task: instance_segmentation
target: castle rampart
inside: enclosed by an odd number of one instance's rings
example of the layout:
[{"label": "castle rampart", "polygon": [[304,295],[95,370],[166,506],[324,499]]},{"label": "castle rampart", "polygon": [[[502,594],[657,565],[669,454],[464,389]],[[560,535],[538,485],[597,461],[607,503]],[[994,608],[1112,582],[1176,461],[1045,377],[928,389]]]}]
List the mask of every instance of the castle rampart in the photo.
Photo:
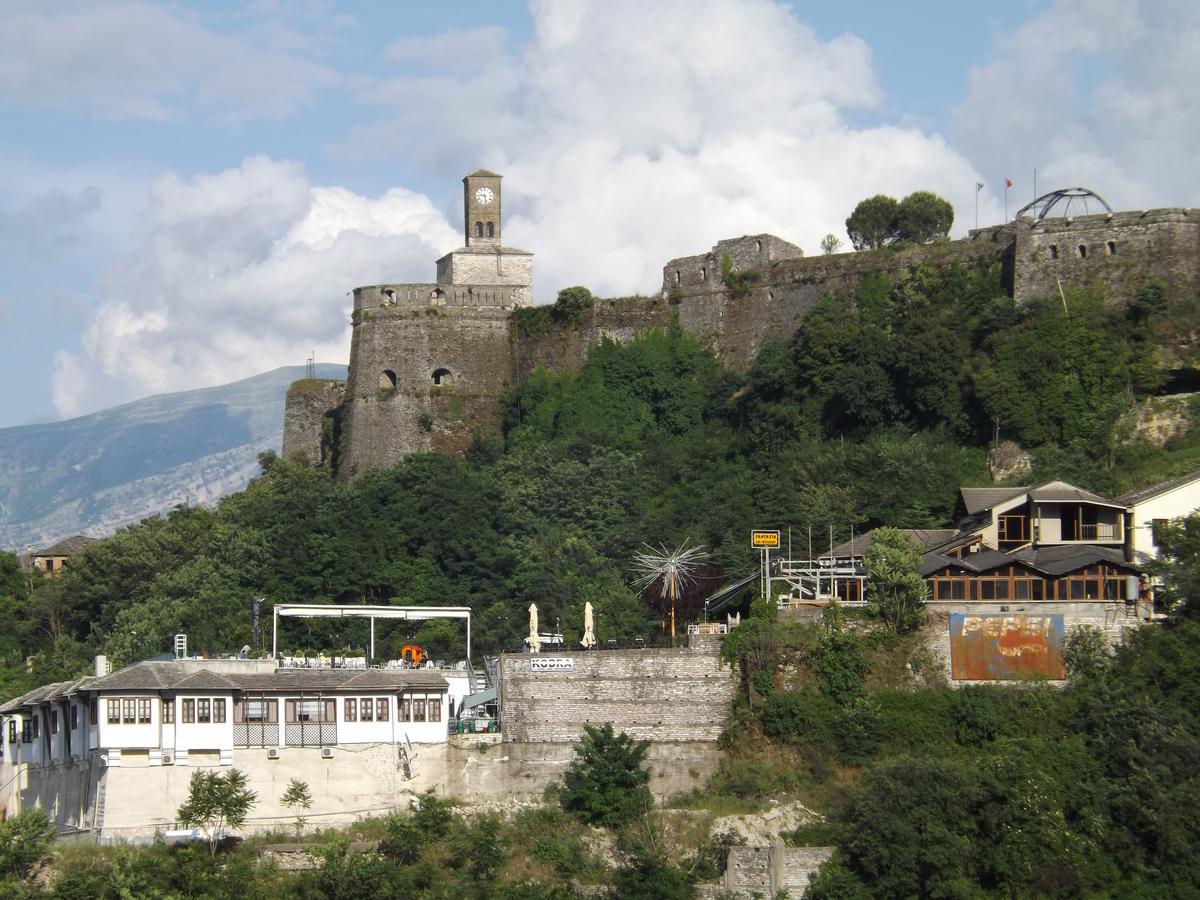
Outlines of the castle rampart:
[{"label": "castle rampart", "polygon": [[[437,283],[370,285],[355,289],[350,374],[337,420],[341,427],[337,466],[343,478],[390,465],[414,452],[463,452],[475,434],[497,429],[501,395],[540,366],[556,372],[576,371],[591,348],[606,338],[624,343],[647,329],[675,324],[713,348],[725,367],[745,371],[766,343],[792,339],[810,309],[826,294],[854,295],[865,277],[876,272],[896,280],[913,266],[1000,265],[1002,284],[1018,302],[1057,294],[1059,289],[1096,286],[1117,304],[1154,279],[1163,282],[1172,300],[1200,295],[1200,209],[1164,209],[1034,221],[1029,219],[973,230],[964,239],[806,258],[800,247],[765,233],[720,241],[705,253],[673,259],[665,265],[657,296],[598,300],[573,321],[512,316],[532,298],[532,254],[500,245],[501,176],[481,170],[464,179],[466,245],[437,260]],[[289,401],[290,426],[284,452],[295,446],[311,459],[326,459],[319,438],[301,432],[322,427],[332,413],[300,395]],[[728,279],[721,264],[728,257]]]},{"label": "castle rampart", "polygon": [[1060,282],[1064,287],[1097,285],[1111,302],[1122,302],[1153,278],[1162,281],[1171,297],[1177,299],[1200,293],[1200,209],[1174,208],[1043,220],[1035,224],[1018,223],[1016,232],[1014,297],[1020,302],[1038,296],[1057,296]]}]

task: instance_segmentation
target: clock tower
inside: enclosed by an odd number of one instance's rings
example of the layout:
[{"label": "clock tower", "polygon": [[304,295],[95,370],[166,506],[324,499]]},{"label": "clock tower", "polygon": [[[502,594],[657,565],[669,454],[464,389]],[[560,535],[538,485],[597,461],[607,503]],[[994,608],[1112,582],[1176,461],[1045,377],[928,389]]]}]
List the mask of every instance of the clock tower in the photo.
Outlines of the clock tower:
[{"label": "clock tower", "polygon": [[465,242],[467,247],[501,247],[501,175],[481,169],[464,177],[464,208]]}]

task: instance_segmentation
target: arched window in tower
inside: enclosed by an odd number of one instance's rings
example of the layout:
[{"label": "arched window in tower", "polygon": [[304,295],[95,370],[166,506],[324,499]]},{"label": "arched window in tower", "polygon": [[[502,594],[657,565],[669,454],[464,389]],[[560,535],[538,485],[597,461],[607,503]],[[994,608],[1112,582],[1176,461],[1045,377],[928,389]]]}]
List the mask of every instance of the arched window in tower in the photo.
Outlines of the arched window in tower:
[{"label": "arched window in tower", "polygon": [[486,236],[489,238],[493,238],[495,234],[494,222],[487,222],[486,225]]},{"label": "arched window in tower", "polygon": [[453,380],[452,372],[445,368],[437,368],[432,374],[432,380],[433,384],[438,386],[452,384]]},{"label": "arched window in tower", "polygon": [[397,377],[395,371],[386,368],[379,376],[378,387],[381,390],[394,390],[397,385]]},{"label": "arched window in tower", "polygon": [[484,231],[484,227],[482,222],[475,222],[475,237],[483,237]]}]

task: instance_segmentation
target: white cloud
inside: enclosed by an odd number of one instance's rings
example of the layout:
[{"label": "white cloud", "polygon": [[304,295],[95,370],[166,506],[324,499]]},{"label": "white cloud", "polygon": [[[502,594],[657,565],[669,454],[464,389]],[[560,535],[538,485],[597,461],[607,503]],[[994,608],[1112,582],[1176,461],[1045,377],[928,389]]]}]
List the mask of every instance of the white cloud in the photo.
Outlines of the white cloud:
[{"label": "white cloud", "polygon": [[103,5],[19,3],[5,11],[0,37],[0,104],[37,108],[66,108],[102,118],[160,120],[171,118],[192,107],[220,117],[281,117],[306,103],[314,91],[337,80],[331,69],[294,50],[300,42],[296,32],[278,23],[266,23],[256,31],[224,34],[205,27],[197,18],[148,3],[131,0]]},{"label": "white cloud", "polygon": [[[816,252],[821,235],[841,228],[854,203],[874,193],[933,189],[957,203],[961,232],[972,209],[977,171],[939,136],[901,125],[855,126],[848,116],[873,109],[882,97],[866,44],[851,35],[822,41],[787,8],[766,0],[731,4],[714,0],[576,2],[533,3],[533,39],[515,50],[496,29],[449,33],[428,42],[398,41],[387,53],[397,72],[365,89],[362,97],[383,111],[377,122],[348,136],[345,146],[387,157],[400,153],[456,175],[480,165],[505,173],[505,241],[535,251],[538,299],[548,300],[564,285],[581,283],[607,296],[656,290],[667,259],[705,250],[719,238],[769,230]],[[459,234],[427,198],[398,188],[372,200],[336,187],[312,187],[298,166],[259,157],[214,175],[163,178],[154,186],[137,247],[102,280],[101,302],[84,332],[80,354],[60,354],[54,384],[55,406],[67,416],[135,395],[219,383],[304,358],[315,348],[320,359],[346,359],[351,287],[372,282],[432,279],[434,259],[460,242]],[[467,53],[472,64],[446,69],[444,59]],[[459,193],[447,174],[447,199]]]},{"label": "white cloud", "polygon": [[[867,45],[851,34],[822,41],[786,7],[764,0],[732,4],[711,0],[539,2],[531,3],[535,34],[529,45],[512,52],[492,33],[471,35],[483,63],[458,74],[399,74],[374,85],[365,97],[386,110],[385,118],[350,135],[343,150],[383,153],[398,145],[444,169],[482,165],[505,174],[506,241],[535,251],[538,297],[548,301],[565,284],[582,283],[605,295],[657,289],[662,264],[671,257],[704,251],[720,237],[770,230],[813,251],[828,231],[843,232],[844,220],[857,201],[880,191],[900,195],[921,187],[936,190],[958,205],[960,231],[971,223],[977,172],[939,136],[902,126],[857,127],[848,122],[847,113],[872,109],[882,98]],[[998,219],[999,211],[985,194],[985,213]],[[437,40],[463,42],[464,35],[451,33]]]},{"label": "white cloud", "polygon": [[962,147],[995,178],[1012,177],[1023,202],[1032,197],[1032,170],[1038,169],[1038,192],[1083,184],[1099,192],[1119,209],[1200,204],[1200,183],[1193,175],[1195,147],[1200,143],[1200,96],[1194,88],[1200,81],[1200,6],[1189,0],[1060,0],[997,45],[995,57],[971,72],[967,99],[956,112],[956,135]]},{"label": "white cloud", "polygon": [[395,280],[431,281],[435,257],[458,243],[458,236],[425,197],[397,188],[371,200],[340,188],[310,186],[298,165],[254,156],[237,168],[185,180],[171,174],[155,182],[135,249],[111,269],[102,281],[102,299],[83,332],[80,353],[59,352],[53,382],[54,404],[62,416],[73,416],[141,395],[228,382],[284,364],[297,364],[315,350],[319,360],[346,360],[349,347],[349,288],[361,284]]}]

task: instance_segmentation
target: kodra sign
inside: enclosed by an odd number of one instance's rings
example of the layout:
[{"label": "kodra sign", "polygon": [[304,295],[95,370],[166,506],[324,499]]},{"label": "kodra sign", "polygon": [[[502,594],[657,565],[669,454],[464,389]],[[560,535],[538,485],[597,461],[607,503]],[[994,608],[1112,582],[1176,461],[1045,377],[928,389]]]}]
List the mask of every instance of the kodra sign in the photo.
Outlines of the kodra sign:
[{"label": "kodra sign", "polygon": [[532,672],[553,672],[568,671],[573,669],[574,660],[570,658],[545,657],[535,656],[530,659],[530,667]]}]

